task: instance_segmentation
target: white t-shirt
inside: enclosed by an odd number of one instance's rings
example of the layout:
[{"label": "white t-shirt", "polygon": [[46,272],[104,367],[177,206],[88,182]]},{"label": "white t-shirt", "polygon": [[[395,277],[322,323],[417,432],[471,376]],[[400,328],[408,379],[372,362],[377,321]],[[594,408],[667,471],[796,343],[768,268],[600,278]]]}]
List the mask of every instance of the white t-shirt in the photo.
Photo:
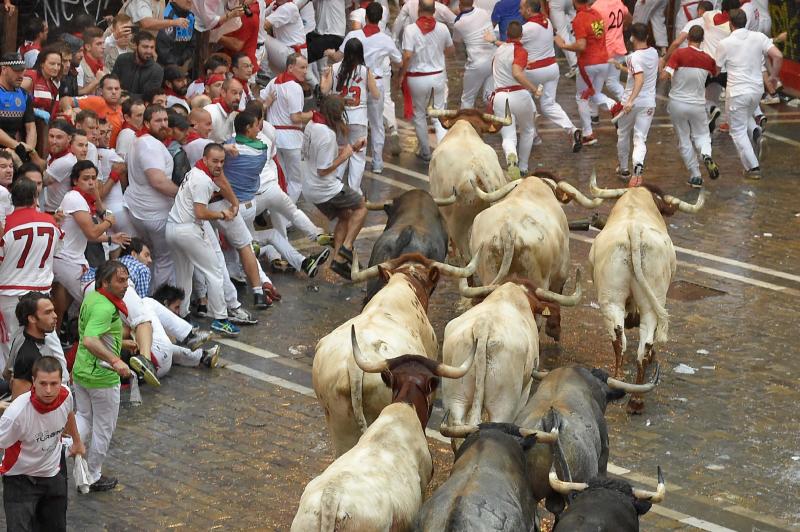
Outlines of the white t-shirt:
[{"label": "white t-shirt", "polygon": [[46,197],[44,209],[47,212],[55,212],[65,195],[71,188],[70,177],[73,166],[77,163],[77,159],[74,154],[69,153],[51,162],[47,167],[45,173],[47,177],[51,182],[46,186]]},{"label": "white t-shirt", "polygon": [[55,257],[83,265],[88,265],[85,255],[88,239],[74,218],[74,213],[83,211],[89,213],[90,209],[88,203],[79,192],[72,190],[65,195],[59,207],[60,210],[64,212],[65,218],[62,227],[64,233],[63,246],[56,252]]},{"label": "white t-shirt", "polygon": [[532,63],[543,59],[547,59],[555,56],[554,45],[554,27],[548,19],[547,28],[535,22],[527,21],[523,26],[523,31],[521,41],[528,54],[528,62]]},{"label": "white t-shirt", "polygon": [[755,32],[742,28],[734,31],[727,37],[720,42],[717,51],[716,62],[719,67],[727,71],[727,95],[732,96],[756,93],[760,95],[764,92],[763,74],[764,57],[773,45],[772,39],[759,32]]},{"label": "white t-shirt", "polygon": [[129,128],[124,128],[119,133],[116,140],[116,145],[115,150],[125,161],[130,152],[137,137],[135,131]]},{"label": "white t-shirt", "polygon": [[656,85],[658,76],[659,58],[658,53],[655,48],[649,47],[648,48],[631,52],[626,58],[626,61],[629,72],[623,97],[623,101],[627,101],[633,90],[634,84],[634,74],[643,73],[644,79],[643,85],[633,105],[639,107],[655,107],[656,103]]},{"label": "white t-shirt", "polygon": [[[368,85],[368,70],[366,66],[358,64],[347,83],[339,93],[348,103],[352,101],[353,105],[346,105],[347,119],[347,123],[368,126],[367,105],[367,100],[369,96]],[[336,92],[339,81],[339,73],[342,63],[340,62],[332,66],[333,81],[332,88],[332,92]]]},{"label": "white t-shirt", "polygon": [[313,4],[316,15],[316,30],[319,35],[333,35],[344,36],[346,32],[346,15],[345,0],[314,0]]},{"label": "white t-shirt", "polygon": [[13,206],[11,202],[11,196],[9,191],[5,186],[0,185],[0,224],[4,226],[5,225],[6,217],[14,210]]},{"label": "white t-shirt", "polygon": [[391,73],[391,67],[390,62],[398,63],[402,61],[402,55],[392,39],[382,31],[366,37],[362,29],[349,32],[343,41],[339,50],[343,53],[346,44],[350,39],[355,38],[361,41],[363,46],[365,64],[372,70],[374,75],[379,78],[388,77]]},{"label": "white t-shirt", "polygon": [[[31,290],[40,291],[50,291],[53,279],[52,263],[56,246],[63,238],[63,233],[51,216],[32,207],[16,210],[7,217],[4,234],[0,239],[0,258],[0,295],[9,296],[19,296]],[[16,267],[21,264],[21,268]]]},{"label": "white t-shirt", "polygon": [[[360,7],[352,10],[348,18],[349,21],[353,22],[357,22],[362,29],[367,24],[366,15],[366,9]],[[383,8],[381,19],[378,24],[380,31],[382,32],[386,32],[387,28],[389,12],[388,8]]]},{"label": "white t-shirt", "polygon": [[276,131],[272,125],[267,121],[263,121],[262,125],[262,129],[257,138],[269,146],[267,163],[264,166],[260,174],[260,185],[257,194],[265,192],[270,186],[277,185],[278,177],[277,165],[274,159],[277,153],[276,140]]},{"label": "white t-shirt", "polygon": [[297,6],[292,2],[286,2],[274,10],[266,19],[272,26],[275,38],[282,43],[291,46],[304,44],[306,39],[306,34],[300,12]]},{"label": "white t-shirt", "polygon": [[194,204],[199,203],[204,205],[208,205],[210,199],[215,192],[219,191],[219,187],[215,184],[209,175],[197,167],[193,167],[187,174],[178,191],[174,204],[169,212],[168,218],[168,222],[179,224],[192,223],[196,223],[202,226],[203,221],[196,218],[194,212]]},{"label": "white t-shirt", "polygon": [[747,22],[745,28],[751,31],[758,31],[760,18],[760,13],[755,4],[751,1],[749,2],[741,4],[741,10],[745,13],[747,18]]},{"label": "white t-shirt", "polygon": [[705,12],[702,17],[704,32],[704,39],[702,45],[702,49],[712,57],[716,59],[717,55],[717,48],[722,39],[726,38],[730,33],[730,25],[726,16],[719,11],[715,11]]},{"label": "white t-shirt", "polygon": [[298,6],[300,15],[303,25],[303,32],[306,34],[316,31],[316,15],[314,5],[311,0],[292,0],[293,3]]},{"label": "white t-shirt", "polygon": [[204,149],[209,144],[213,142],[211,139],[200,138],[192,141],[184,145],[183,149],[189,159],[189,163],[192,167],[202,158]]},{"label": "white t-shirt", "polygon": [[175,198],[165,195],[153,188],[150,184],[145,174],[145,170],[161,170],[167,178],[171,179],[173,168],[173,159],[169,152],[162,142],[147,133],[137,139],[128,160],[128,187],[124,193],[124,202],[131,214],[141,220],[165,220]]},{"label": "white t-shirt", "polygon": [[491,19],[491,14],[479,8],[475,8],[467,12],[463,12],[455,18],[453,38],[458,41],[462,41],[466,48],[467,58],[466,67],[470,68],[491,60],[495,51],[495,46],[484,39],[484,34],[493,30]]},{"label": "white t-shirt", "polygon": [[474,5],[475,7],[480,8],[488,12],[488,13],[492,13],[495,6],[499,0],[475,0]]},{"label": "white t-shirt", "polygon": [[494,85],[497,89],[519,85],[519,83],[513,75],[513,65],[516,64],[524,69],[528,61],[527,57],[527,53],[522,45],[518,43],[507,42],[498,47],[494,55],[492,66],[492,70]]},{"label": "white t-shirt", "polygon": [[[395,20],[392,28],[393,38],[400,44],[406,26],[415,23],[419,17],[418,12],[419,0],[409,0],[404,3]],[[447,6],[439,2],[435,2],[434,7],[435,7],[434,18],[452,29],[456,16]]]},{"label": "white t-shirt", "polygon": [[[107,148],[99,148],[98,153],[99,163],[98,167],[99,171],[98,180],[102,183],[106,183],[112,170],[114,164],[124,162],[114,149]],[[113,186],[108,194],[103,200],[104,205],[114,213],[120,212],[123,207],[123,193],[121,184],[117,181]]]},{"label": "white t-shirt", "polygon": [[9,449],[19,444],[19,452],[15,459],[10,451],[4,456],[3,465],[9,468],[2,473],[7,476],[20,475],[51,478],[58,474],[60,467],[62,443],[61,436],[66,424],[69,414],[73,409],[73,397],[68,388],[63,387],[67,392],[67,396],[61,404],[50,412],[41,414],[36,411],[31,401],[31,391],[22,394],[15,399],[0,418],[0,448]]},{"label": "white t-shirt", "polygon": [[416,23],[407,25],[403,35],[403,51],[414,52],[408,67],[408,72],[428,72],[443,71],[445,67],[444,49],[454,46],[449,30],[444,24],[437,22],[433,30],[424,35]]},{"label": "white t-shirt", "polygon": [[[681,31],[681,33],[688,35],[689,31],[696,26],[704,27],[704,21],[702,17],[698,17],[687,22]],[[681,43],[680,48],[684,48],[687,47],[689,42],[688,38]]]},{"label": "white t-shirt", "polygon": [[303,145],[303,132],[300,125],[291,122],[291,115],[303,111],[304,99],[302,86],[298,82],[290,81],[282,83],[276,83],[276,77],[260,93],[262,101],[272,94],[275,98],[267,113],[267,119],[276,129],[276,139],[277,147],[281,149],[301,149]]},{"label": "white t-shirt", "polygon": [[677,50],[671,56],[664,69],[671,77],[671,85],[669,96],[671,100],[700,105],[705,104],[705,84],[709,75],[714,76],[716,66],[713,58],[699,49],[692,46]]},{"label": "white t-shirt", "polygon": [[336,177],[336,172],[332,172],[325,176],[318,176],[318,170],[330,168],[338,154],[338,146],[335,132],[326,125],[310,121],[305,127],[305,143],[303,152],[303,184],[302,191],[303,195],[308,201],[317,204],[326,202],[338,194],[343,188],[343,182]]},{"label": "white t-shirt", "polygon": [[212,123],[212,128],[209,137],[212,141],[219,143],[224,143],[235,135],[234,121],[238,111],[231,112],[230,114],[225,111],[219,103],[212,103],[203,108],[211,115]]}]

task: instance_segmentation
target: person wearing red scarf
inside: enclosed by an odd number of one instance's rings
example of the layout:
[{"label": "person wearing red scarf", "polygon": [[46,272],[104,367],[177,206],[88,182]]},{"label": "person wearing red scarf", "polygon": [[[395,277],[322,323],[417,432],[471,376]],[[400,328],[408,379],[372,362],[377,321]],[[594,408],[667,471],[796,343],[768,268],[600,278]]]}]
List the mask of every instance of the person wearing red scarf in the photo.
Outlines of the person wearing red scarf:
[{"label": "person wearing red scarf", "polygon": [[[425,161],[430,161],[431,150],[428,138],[427,105],[433,92],[433,108],[442,110],[445,106],[445,90],[447,83],[445,71],[445,55],[452,56],[455,52],[453,42],[448,27],[434,19],[435,6],[433,0],[419,0],[419,17],[415,23],[407,26],[404,31],[402,44],[403,62],[399,77],[402,85],[404,98],[404,113],[406,118],[412,117],[419,143],[418,157]],[[446,132],[439,120],[434,120],[437,141],[441,142]]]},{"label": "person wearing red scarf", "polygon": [[242,99],[243,88],[242,84],[236,79],[228,79],[223,83],[221,92],[219,97],[214,99],[212,103],[203,108],[210,113],[212,120],[212,128],[209,137],[213,142],[224,143],[234,136],[234,119],[238,113],[240,100]]},{"label": "person wearing red scarf", "polygon": [[73,410],[73,397],[68,388],[62,385],[63,370],[59,361],[51,357],[42,357],[32,365],[32,390],[17,397],[6,410],[0,424],[0,445],[5,451],[0,471],[3,476],[3,500],[8,530],[66,530],[67,490],[66,470],[62,467],[63,453],[60,438],[62,433],[72,437],[73,443],[69,450],[70,455],[86,453]]},{"label": "person wearing red scarf", "polygon": [[121,129],[117,137],[115,151],[125,160],[133,147],[135,141],[145,129],[143,123],[144,111],[146,107],[142,100],[133,98],[129,98],[124,101],[121,106],[124,121]]},{"label": "person wearing red scarf", "polygon": [[526,20],[523,24],[521,41],[528,54],[528,63],[525,68],[525,73],[528,79],[534,86],[541,87],[539,109],[542,114],[568,134],[572,143],[572,153],[577,153],[582,148],[581,134],[556,100],[557,89],[560,75],[558,66],[555,59],[553,26],[549,20],[542,11],[542,2],[538,0],[522,0],[519,11]]},{"label": "person wearing red scarf", "polygon": [[88,28],[83,33],[83,58],[78,69],[78,77],[79,95],[95,95],[100,81],[107,72],[105,68],[103,60],[104,42],[103,32],[98,28]]}]

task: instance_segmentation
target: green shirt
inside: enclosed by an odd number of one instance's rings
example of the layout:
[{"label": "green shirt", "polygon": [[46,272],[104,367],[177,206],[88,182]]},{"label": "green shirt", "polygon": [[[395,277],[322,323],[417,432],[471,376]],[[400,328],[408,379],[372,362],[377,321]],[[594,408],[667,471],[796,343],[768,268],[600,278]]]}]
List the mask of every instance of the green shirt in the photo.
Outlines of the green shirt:
[{"label": "green shirt", "polygon": [[120,377],[116,372],[101,366],[101,360],[93,355],[83,344],[83,338],[88,337],[98,337],[115,355],[119,356],[121,348],[123,327],[117,308],[105,296],[93,290],[85,297],[80,309],[79,326],[80,342],[73,368],[73,380],[86,388],[108,388],[120,384]]}]

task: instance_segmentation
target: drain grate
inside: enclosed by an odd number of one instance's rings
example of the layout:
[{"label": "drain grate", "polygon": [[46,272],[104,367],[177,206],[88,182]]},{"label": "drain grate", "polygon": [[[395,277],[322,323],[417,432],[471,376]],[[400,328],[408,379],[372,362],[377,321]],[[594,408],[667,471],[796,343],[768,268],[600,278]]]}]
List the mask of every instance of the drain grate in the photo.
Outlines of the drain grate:
[{"label": "drain grate", "polygon": [[715,296],[726,294],[724,291],[712,288],[688,281],[684,280],[679,280],[672,283],[669,288],[667,294],[668,298],[680,301],[696,301]]}]

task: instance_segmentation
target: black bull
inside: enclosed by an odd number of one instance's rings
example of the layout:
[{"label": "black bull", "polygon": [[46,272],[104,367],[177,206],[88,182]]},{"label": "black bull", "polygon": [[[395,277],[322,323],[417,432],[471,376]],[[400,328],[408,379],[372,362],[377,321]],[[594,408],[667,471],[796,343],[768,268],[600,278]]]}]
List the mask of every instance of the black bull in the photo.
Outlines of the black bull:
[{"label": "black bull", "polygon": [[[419,253],[432,260],[444,262],[446,258],[448,245],[448,235],[439,208],[429,193],[422,190],[409,190],[383,206],[388,218],[384,231],[374,244],[369,261],[369,266],[383,263],[407,253]],[[367,291],[364,301],[365,305],[386,283],[380,276],[367,282]]]}]

